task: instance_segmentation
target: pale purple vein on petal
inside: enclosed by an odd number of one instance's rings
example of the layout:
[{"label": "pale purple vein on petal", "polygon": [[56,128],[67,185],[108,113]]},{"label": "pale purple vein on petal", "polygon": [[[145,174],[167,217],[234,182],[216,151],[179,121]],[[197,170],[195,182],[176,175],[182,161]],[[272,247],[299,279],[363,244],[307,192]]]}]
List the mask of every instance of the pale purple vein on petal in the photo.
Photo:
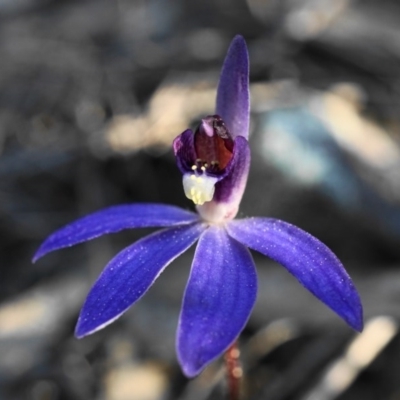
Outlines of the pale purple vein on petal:
[{"label": "pale purple vein on petal", "polygon": [[74,245],[88,240],[93,239],[105,234],[118,232],[122,230],[131,228],[154,227],[164,227],[190,223],[199,219],[198,215],[189,211],[184,210],[178,207],[168,205],[147,203],[138,203],[136,204],[113,206],[88,215],[56,231],[45,240],[37,251],[33,259],[35,261],[49,252]]},{"label": "pale purple vein on petal", "polygon": [[177,346],[178,358],[185,374],[189,377],[195,376],[209,363],[224,352],[228,347],[238,336],[246,324],[256,299],[257,285],[257,279],[254,263],[248,249],[228,236],[223,227],[212,226],[204,232],[199,241],[196,251],[188,283],[186,289],[179,324],[177,338]]},{"label": "pale purple vein on petal", "polygon": [[120,252],[106,267],[90,291],[84,304],[79,317],[75,333],[78,338],[91,334],[111,323],[123,313],[135,302],[143,296],[164,269],[177,257],[189,248],[198,238],[206,226],[201,223],[169,228],[155,233],[142,239]]},{"label": "pale purple vein on petal", "polygon": [[361,331],[363,326],[362,305],[358,294],[351,279],[338,259],[329,248],[313,236],[297,227],[279,220],[264,218],[250,218],[242,220],[231,221],[227,227],[229,234],[237,240],[250,248],[260,252],[281,264],[292,274],[312,293],[345,320],[354,329]]},{"label": "pale purple vein on petal", "polygon": [[233,40],[228,50],[222,69],[217,92],[216,113],[221,116],[233,137],[241,135],[247,139],[249,130],[250,99],[249,90],[249,58],[246,43],[242,36],[237,35]]}]

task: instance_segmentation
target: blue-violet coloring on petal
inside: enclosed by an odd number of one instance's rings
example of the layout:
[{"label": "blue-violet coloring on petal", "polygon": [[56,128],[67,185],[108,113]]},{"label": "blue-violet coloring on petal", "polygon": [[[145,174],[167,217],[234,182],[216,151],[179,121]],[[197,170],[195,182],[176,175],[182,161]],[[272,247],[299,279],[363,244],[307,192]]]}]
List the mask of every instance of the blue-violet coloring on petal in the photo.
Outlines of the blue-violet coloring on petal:
[{"label": "blue-violet coloring on petal", "polygon": [[176,342],[178,359],[185,375],[193,378],[230,347],[245,327],[256,300],[257,290],[257,278],[254,263],[248,248],[258,251],[281,264],[306,288],[347,322],[353,328],[360,331],[363,325],[361,302],[353,283],[339,260],[324,244],[303,230],[285,222],[267,218],[252,218],[235,220],[247,180],[250,164],[250,148],[248,142],[250,110],[249,83],[249,64],[247,48],[243,37],[237,35],[231,43],[223,65],[217,92],[216,113],[203,118],[195,131],[188,129],[174,140],[173,147],[178,167],[181,172],[185,195],[195,203],[197,213],[164,204],[137,204],[114,206],[86,216],[60,229],[48,237],[35,254],[33,262],[50,252],[90,240],[105,234],[118,232],[130,228],[159,227],[167,228],[143,238],[120,252],[109,262],[90,291],[80,313],[75,333],[80,338],[95,332],[113,322],[144,295],[165,268],[199,239],[184,296],[179,322]]},{"label": "blue-violet coloring on petal", "polygon": [[204,367],[227,349],[240,333],[246,324],[256,299],[257,289],[257,278],[253,260],[247,248],[230,237],[222,226],[210,226],[202,235],[197,246],[188,283],[186,289],[179,324],[177,336],[177,351],[179,360],[185,374],[190,377],[197,375]]},{"label": "blue-violet coloring on petal", "polygon": [[235,220],[228,224],[227,228],[230,235],[250,248],[260,252],[284,266],[302,285],[345,320],[348,324],[356,330],[361,331],[363,326],[362,308],[360,299],[351,279],[338,259],[328,247],[308,233],[293,225],[279,220],[267,218],[249,218],[242,220]]},{"label": "blue-violet coloring on petal", "polygon": [[204,224],[199,223],[170,228],[155,233],[140,240],[123,250],[109,262],[90,291],[80,313],[76,329],[76,337],[82,337],[92,333],[104,327],[112,322],[125,312],[132,304],[142,297],[160,274],[173,260],[189,248],[198,238],[205,228]]}]

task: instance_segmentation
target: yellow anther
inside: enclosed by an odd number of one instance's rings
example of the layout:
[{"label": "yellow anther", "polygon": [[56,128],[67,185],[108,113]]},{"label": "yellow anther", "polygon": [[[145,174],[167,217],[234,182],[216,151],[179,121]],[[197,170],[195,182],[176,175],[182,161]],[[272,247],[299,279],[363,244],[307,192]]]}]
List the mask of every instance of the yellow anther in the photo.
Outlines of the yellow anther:
[{"label": "yellow anther", "polygon": [[194,171],[198,168],[196,167],[198,166],[194,165],[190,168]]},{"label": "yellow anther", "polygon": [[204,166],[202,166],[201,169],[204,173],[206,171],[206,167]]}]

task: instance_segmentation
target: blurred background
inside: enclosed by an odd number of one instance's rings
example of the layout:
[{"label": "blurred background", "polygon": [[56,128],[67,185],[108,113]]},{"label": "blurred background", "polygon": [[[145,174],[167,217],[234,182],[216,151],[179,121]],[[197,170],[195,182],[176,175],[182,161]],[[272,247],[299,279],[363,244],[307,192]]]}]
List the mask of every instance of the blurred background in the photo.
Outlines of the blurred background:
[{"label": "blurred background", "polygon": [[189,382],[181,373],[176,361],[174,339],[181,300],[193,252],[186,253],[169,267],[147,295],[118,321],[97,334],[79,341],[73,337],[74,324],[88,288],[113,255],[151,230],[126,231],[49,255],[32,266],[30,259],[41,241],[56,229],[82,215],[110,205],[133,202],[162,202],[193,209],[183,193],[180,174],[171,151],[171,140],[188,127],[194,127],[202,116],[213,113],[218,76],[225,53],[233,36],[241,33],[248,43],[251,65],[252,120],[251,125],[252,168],[239,216],[259,215],[284,219],[314,234],[330,247],[344,263],[359,290],[365,309],[366,330],[360,335],[351,331],[339,318],[310,295],[280,266],[254,253],[260,280],[258,302],[241,339],[245,399],[291,400],[399,400],[400,338],[398,325],[400,310],[400,6],[396,0],[191,0],[0,0],[0,400],[26,400],[201,400],[222,398],[225,386],[221,361],[214,362],[201,376]]}]

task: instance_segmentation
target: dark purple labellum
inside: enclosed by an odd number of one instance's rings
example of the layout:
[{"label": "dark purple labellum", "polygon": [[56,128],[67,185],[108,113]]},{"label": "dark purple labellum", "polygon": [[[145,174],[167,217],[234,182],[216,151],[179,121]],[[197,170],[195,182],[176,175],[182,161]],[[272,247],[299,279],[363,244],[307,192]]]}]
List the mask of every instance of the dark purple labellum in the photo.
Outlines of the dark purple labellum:
[{"label": "dark purple labellum", "polygon": [[203,119],[202,122],[195,132],[194,145],[197,158],[195,163],[199,167],[205,167],[206,172],[218,173],[225,169],[232,157],[234,143],[230,134],[221,117],[217,115],[212,115]]}]

